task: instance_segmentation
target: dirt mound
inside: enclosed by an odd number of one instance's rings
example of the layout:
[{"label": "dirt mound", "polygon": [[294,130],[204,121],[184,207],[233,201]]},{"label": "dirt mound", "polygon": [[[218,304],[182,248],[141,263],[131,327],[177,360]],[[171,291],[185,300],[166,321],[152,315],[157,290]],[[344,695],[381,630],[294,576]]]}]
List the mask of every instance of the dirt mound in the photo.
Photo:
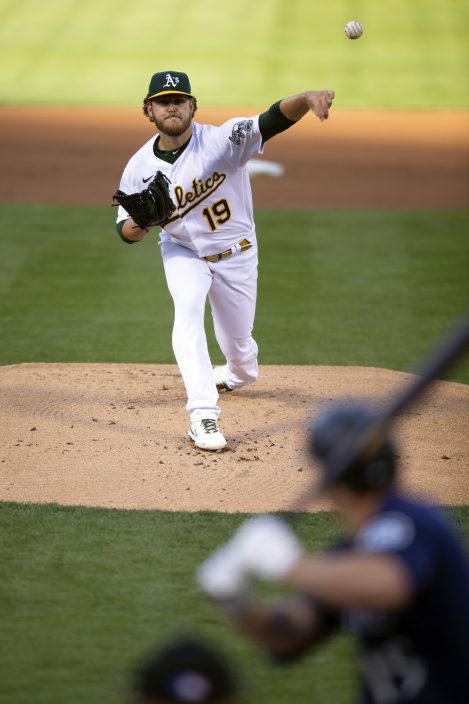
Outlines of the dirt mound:
[{"label": "dirt mound", "polygon": [[[254,205],[258,208],[461,208],[469,206],[469,136],[467,111],[424,111],[346,110],[335,108],[326,124],[309,117],[266,144],[265,159],[281,163],[284,168],[284,177],[256,176],[253,180]],[[0,108],[0,146],[3,167],[0,176],[0,192],[2,201],[101,205],[108,207],[125,165],[132,154],[151,137],[154,128],[143,118],[140,108],[36,107],[32,123],[30,107],[5,107]],[[219,124],[230,116],[256,114],[260,108],[241,107],[228,110],[199,108],[197,121]]]},{"label": "dirt mound", "polygon": [[[342,367],[263,367],[260,381],[255,386],[221,397],[222,427],[230,448],[219,455],[199,452],[188,439],[184,389],[176,367],[151,365],[27,364],[0,368],[0,500],[47,502],[101,506],[190,510],[255,511],[287,509],[293,497],[311,481],[311,472],[303,452],[305,423],[325,400],[345,393],[384,396],[407,375],[379,369]],[[466,111],[349,111],[336,109],[327,123],[306,119],[266,145],[266,159],[281,162],[286,172],[284,178],[254,177],[253,182],[254,206],[276,208],[455,208],[469,205],[469,141]],[[138,108],[35,108],[33,130],[30,108],[1,107],[0,112],[0,144],[3,160],[0,188],[2,201],[87,204],[108,206],[128,157],[153,134]],[[467,424],[469,405],[469,386],[444,382],[436,384],[425,406],[404,416],[398,423],[404,480],[415,492],[430,493],[441,503],[469,503]],[[198,110],[197,120],[217,124],[235,114],[256,114],[256,107],[229,110]]]},{"label": "dirt mound", "polygon": [[[310,418],[328,399],[351,394],[372,396],[381,402],[410,378],[408,374],[375,368],[262,366],[260,379],[254,386],[221,395],[222,428],[228,440],[228,450],[212,454],[197,449],[187,437],[188,421],[184,407],[185,391],[176,366],[166,365],[86,364],[22,364],[0,367],[0,500],[127,508],[144,508],[191,511],[206,509],[233,512],[256,512],[288,509],[294,497],[311,482],[314,474],[304,452],[305,428]],[[469,386],[450,382],[437,382],[422,405],[404,415],[396,424],[404,483],[412,490],[444,504],[469,504],[467,422],[469,410]],[[320,502],[314,508],[329,508]]]}]

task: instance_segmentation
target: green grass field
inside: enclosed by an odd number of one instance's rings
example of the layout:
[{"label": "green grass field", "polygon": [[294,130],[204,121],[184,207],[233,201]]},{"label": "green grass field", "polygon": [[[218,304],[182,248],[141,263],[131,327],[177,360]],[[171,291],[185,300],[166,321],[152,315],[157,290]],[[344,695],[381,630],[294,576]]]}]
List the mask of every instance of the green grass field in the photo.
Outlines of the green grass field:
[{"label": "green grass field", "polygon": [[[346,0],[276,0],[240,1],[234,4],[228,0],[160,3],[143,0],[132,3],[118,3],[114,0],[60,0],[16,0],[0,0],[0,104],[138,104],[146,91],[150,76],[158,69],[186,70],[191,76],[193,90],[203,105],[263,105],[308,88],[333,88],[337,91],[336,107],[447,108],[469,108],[468,74],[469,70],[469,5],[463,0],[395,0],[385,3],[369,0],[351,3]],[[360,19],[366,31],[359,41],[346,40],[342,27],[349,19]]]},{"label": "green grass field", "polygon": [[[222,541],[227,539],[246,516],[209,513],[173,513],[149,511],[126,511],[26,505],[0,503],[3,569],[0,584],[0,612],[3,650],[0,662],[0,703],[5,704],[61,704],[67,701],[76,704],[125,703],[132,667],[152,646],[182,633],[191,633],[220,646],[240,674],[246,691],[245,704],[299,704],[305,701],[344,704],[352,703],[356,687],[354,643],[342,634],[316,652],[289,666],[277,667],[234,631],[195,588],[194,573],[199,563]],[[324,549],[333,542],[337,527],[333,516],[325,513],[303,515],[297,529],[302,540],[310,549]],[[469,507],[450,511],[469,544]]]},{"label": "green grass field", "polygon": [[[277,668],[231,628],[194,588],[194,569],[245,518],[241,515],[104,510],[0,503],[1,563],[5,566],[0,583],[1,644],[5,654],[0,661],[0,704],[58,704],[66,700],[86,704],[126,701],[131,665],[154,644],[181,632],[195,633],[218,644],[242,674],[246,689],[246,703],[299,704],[305,700],[346,704],[353,701],[356,686],[354,644],[344,635],[289,668]],[[444,332],[452,320],[467,308],[469,251],[468,212],[258,212],[256,216],[261,253],[258,313],[255,334],[259,342],[261,364],[360,364],[408,370]],[[122,244],[115,233],[112,214],[101,208],[71,208],[59,206],[3,204],[0,208],[0,286],[1,364],[31,361],[174,362],[170,345],[172,310],[154,237],[132,247]],[[332,515],[323,513],[303,516],[298,532],[310,548],[322,548],[331,542],[337,526]],[[469,506],[452,510],[469,544]],[[447,378],[469,383],[469,363],[466,359]]]},{"label": "green grass field", "polygon": [[[256,218],[260,245],[259,292],[255,332],[262,364],[289,364],[364,365],[409,370],[466,308],[469,300],[469,242],[467,237],[469,214],[465,212],[410,212],[258,211]],[[175,363],[171,347],[172,309],[155,236],[133,246],[122,244],[115,232],[111,209],[36,205],[3,204],[0,208],[0,243],[3,263],[0,272],[0,323],[3,331],[0,364],[37,361],[52,362],[130,362]],[[449,377],[469,384],[469,361],[452,371]],[[211,336],[213,362],[222,361]]]},{"label": "green grass field", "polygon": [[[0,0],[0,105],[135,105],[141,101],[153,71],[167,69],[187,71],[201,106],[264,105],[307,88],[334,88],[337,108],[469,109],[469,5],[463,0],[356,0],[294,0],[174,3],[58,0]],[[245,704],[352,703],[356,689],[354,646],[344,635],[303,660],[285,668],[275,667],[231,628],[194,588],[194,569],[245,517],[227,514],[108,510],[0,503],[0,704],[125,704],[131,666],[154,644],[182,631],[201,634],[219,644],[240,671],[246,688]],[[446,331],[453,320],[469,307],[469,212],[337,212],[324,210],[312,212],[256,212],[260,249],[259,296],[255,332],[262,364],[368,365],[408,371]],[[175,363],[170,345],[172,307],[154,237],[130,248],[118,241],[110,208],[67,207],[2,203],[0,207],[0,365],[28,362],[124,362]],[[304,515],[297,530],[307,546],[321,549],[330,544],[337,528],[333,514]],[[342,28],[349,19],[360,19],[366,30],[360,41],[347,41]],[[450,510],[469,545],[469,510],[468,506]],[[446,377],[469,384],[469,362],[467,358]],[[213,362],[222,361],[209,332]]]}]

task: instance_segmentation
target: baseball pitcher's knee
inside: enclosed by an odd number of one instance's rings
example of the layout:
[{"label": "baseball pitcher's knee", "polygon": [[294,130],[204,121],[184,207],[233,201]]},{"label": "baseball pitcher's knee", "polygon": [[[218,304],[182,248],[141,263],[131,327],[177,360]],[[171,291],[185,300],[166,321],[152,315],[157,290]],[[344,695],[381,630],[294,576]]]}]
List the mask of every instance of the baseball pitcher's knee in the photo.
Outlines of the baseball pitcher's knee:
[{"label": "baseball pitcher's knee", "polygon": [[205,306],[205,300],[199,300],[195,297],[189,297],[186,296],[182,297],[174,298],[174,303],[175,317],[182,320],[189,320],[192,318],[199,318],[204,316]]}]

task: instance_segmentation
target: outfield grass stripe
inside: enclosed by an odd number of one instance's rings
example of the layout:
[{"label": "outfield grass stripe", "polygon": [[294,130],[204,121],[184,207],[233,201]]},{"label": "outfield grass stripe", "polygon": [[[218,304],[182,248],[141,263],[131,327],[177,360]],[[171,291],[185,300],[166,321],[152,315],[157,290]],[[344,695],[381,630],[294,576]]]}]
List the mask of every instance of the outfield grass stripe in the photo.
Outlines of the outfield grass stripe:
[{"label": "outfield grass stripe", "polygon": [[[21,266],[17,265],[8,277],[0,277],[3,288],[8,293],[1,308],[1,317],[12,338],[24,349],[18,361],[28,355],[27,347],[31,343],[36,349],[37,361],[50,358],[50,351],[55,347],[57,355],[77,359],[105,359],[112,349],[119,349],[119,341],[123,339],[137,352],[142,337],[148,334],[148,312],[152,310],[152,338],[157,337],[158,320],[158,282],[163,290],[163,279],[157,251],[154,257],[146,257],[144,252],[132,251],[119,240],[112,221],[107,221],[106,214],[102,214],[101,221],[93,232],[93,240],[85,234],[88,227],[88,211],[79,209],[74,210],[72,216],[67,208],[52,209],[54,228],[44,233],[42,215],[45,210],[41,207],[31,207],[32,220],[25,224],[24,235],[16,239],[16,247],[23,255]],[[151,283],[145,293],[147,310],[143,320],[141,315],[142,303],[141,276]],[[164,342],[169,351],[170,345],[170,333],[166,331]],[[122,306],[126,307],[128,322],[122,320]],[[148,241],[148,247],[157,248],[154,243]],[[9,261],[15,258],[6,251]],[[12,251],[10,239],[7,250]],[[25,333],[29,341],[25,347]],[[151,350],[151,362],[155,353]],[[149,341],[144,345],[149,350]]]},{"label": "outfield grass stripe", "polygon": [[[234,7],[230,0],[220,0],[216,5],[208,0],[191,4],[117,3],[110,0],[81,0],[78,6],[75,0],[42,0],[40,5],[32,0],[0,1],[0,59],[8,69],[2,80],[0,103],[139,104],[152,73],[158,69],[182,68],[190,73],[194,89],[202,105],[265,104],[308,87],[334,87],[337,92],[337,104],[349,107],[469,107],[469,93],[466,79],[469,51],[466,39],[469,22],[467,4],[456,0],[394,0],[386,5],[370,0],[352,4],[346,1],[260,0],[256,3],[241,0]],[[347,41],[342,28],[347,19],[361,19],[366,30],[362,40]],[[156,55],[152,50],[152,27],[156,33]],[[142,31],[150,31],[150,41],[142,41]]]},{"label": "outfield grass stripe", "polygon": [[[0,662],[0,697],[3,704],[72,701],[77,704],[123,701],[130,667],[155,641],[180,632],[195,631],[219,644],[242,670],[255,701],[300,703],[306,689],[321,701],[332,692],[337,704],[346,704],[354,682],[350,642],[344,638],[325,648],[316,661],[308,659],[293,666],[292,677],[285,678],[283,670],[275,667],[231,628],[196,589],[194,575],[197,566],[220,541],[228,538],[246,515],[226,516],[209,512],[193,514],[167,512],[102,510],[48,505],[11,504],[0,504],[0,525],[2,532],[1,559],[10,566],[0,585],[0,616],[2,620],[2,637],[8,645]],[[335,522],[328,514],[319,514],[302,521],[299,530],[309,546],[326,546],[333,538]]]},{"label": "outfield grass stripe", "polygon": [[[294,364],[361,365],[407,370],[469,305],[469,244],[466,233],[469,228],[469,213],[462,211],[406,212],[258,211],[256,217],[260,251],[258,306],[254,334],[259,344],[261,364]],[[174,363],[171,341],[173,311],[155,235],[132,247],[121,243],[114,229],[114,220],[106,208],[3,204],[0,209],[0,244],[4,265],[0,270],[0,323],[3,331],[0,364],[10,364],[24,361]],[[469,360],[464,360],[447,378],[469,383]],[[211,321],[207,315],[209,344],[214,364],[223,361],[215,343]]]},{"label": "outfield grass stripe", "polygon": [[[0,699],[3,704],[61,704],[67,700],[79,704],[104,704],[125,701],[131,667],[155,644],[182,632],[195,633],[219,645],[242,675],[248,701],[275,704],[299,704],[307,698],[312,701],[350,704],[356,693],[354,649],[350,638],[340,637],[285,669],[275,666],[233,628],[196,589],[194,574],[201,561],[232,534],[245,518],[246,514],[193,513],[99,509],[8,503],[0,503],[0,559],[6,568],[0,581],[0,608],[2,651],[0,662]],[[339,525],[332,513],[302,514],[295,527],[304,546],[315,551],[327,548],[335,539]],[[446,508],[469,545],[469,506]],[[269,595],[277,592],[267,588],[259,593]]]}]

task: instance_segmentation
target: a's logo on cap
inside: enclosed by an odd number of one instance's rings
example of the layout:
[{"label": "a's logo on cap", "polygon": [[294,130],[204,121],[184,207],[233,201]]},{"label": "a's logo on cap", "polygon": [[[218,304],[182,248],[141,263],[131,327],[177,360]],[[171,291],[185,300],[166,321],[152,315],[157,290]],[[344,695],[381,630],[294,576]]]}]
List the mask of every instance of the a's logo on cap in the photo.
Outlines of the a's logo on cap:
[{"label": "a's logo on cap", "polygon": [[163,87],[165,88],[167,87],[171,87],[175,88],[179,82],[179,78],[177,77],[172,77],[170,73],[166,74],[166,82]]}]

